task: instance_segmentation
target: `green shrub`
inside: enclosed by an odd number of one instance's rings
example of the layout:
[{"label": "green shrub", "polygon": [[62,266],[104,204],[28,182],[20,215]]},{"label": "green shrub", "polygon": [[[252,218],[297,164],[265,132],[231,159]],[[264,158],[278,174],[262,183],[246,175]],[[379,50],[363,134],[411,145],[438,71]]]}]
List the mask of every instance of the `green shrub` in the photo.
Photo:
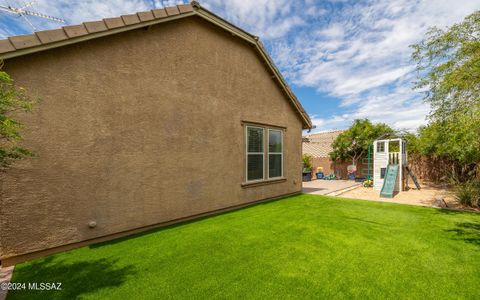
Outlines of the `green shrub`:
[{"label": "green shrub", "polygon": [[[4,171],[13,161],[28,156],[33,156],[32,152],[24,148],[19,145],[22,140],[21,130],[25,127],[20,121],[15,118],[18,114],[18,112],[29,112],[31,111],[36,100],[30,99],[23,88],[18,87],[7,73],[0,71],[0,171]],[[3,64],[2,60],[0,60],[0,69],[2,68]]]},{"label": "green shrub", "polygon": [[312,163],[313,157],[311,155],[307,154],[303,154],[302,158],[303,162],[303,168],[304,172],[311,172],[312,170]]},{"label": "green shrub", "polygon": [[455,195],[458,201],[463,205],[469,206],[472,207],[479,207],[480,205],[480,182],[472,181],[469,182],[461,183],[457,185],[455,193]]}]

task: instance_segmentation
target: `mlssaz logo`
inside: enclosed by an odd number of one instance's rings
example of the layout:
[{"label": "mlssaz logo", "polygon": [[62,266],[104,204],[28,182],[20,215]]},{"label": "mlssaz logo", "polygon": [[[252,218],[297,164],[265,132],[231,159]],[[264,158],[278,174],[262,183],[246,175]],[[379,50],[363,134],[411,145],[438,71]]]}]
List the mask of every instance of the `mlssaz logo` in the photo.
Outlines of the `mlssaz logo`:
[{"label": "mlssaz logo", "polygon": [[59,290],[63,289],[61,287],[62,283],[45,283],[43,282],[39,283],[33,282],[35,283],[28,283],[28,289],[31,290]]}]

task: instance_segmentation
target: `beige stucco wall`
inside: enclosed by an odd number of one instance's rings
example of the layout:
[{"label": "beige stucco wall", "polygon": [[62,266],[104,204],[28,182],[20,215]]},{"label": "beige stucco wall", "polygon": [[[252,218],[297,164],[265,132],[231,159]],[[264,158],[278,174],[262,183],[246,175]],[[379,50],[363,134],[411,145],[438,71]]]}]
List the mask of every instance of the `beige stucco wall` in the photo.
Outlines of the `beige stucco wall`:
[{"label": "beige stucco wall", "polygon": [[[240,204],[301,191],[301,120],[252,47],[239,39],[194,17],[145,28],[12,59],[5,61],[5,68],[19,84],[42,99],[34,113],[24,117],[28,129],[24,133],[25,145],[36,153],[37,157],[17,162],[1,179],[1,259],[40,250],[77,242]],[[284,138],[284,168],[285,182],[246,188],[240,186],[245,180],[245,145],[242,121],[254,121],[286,127]],[[93,230],[87,226],[92,219],[98,223]]]}]

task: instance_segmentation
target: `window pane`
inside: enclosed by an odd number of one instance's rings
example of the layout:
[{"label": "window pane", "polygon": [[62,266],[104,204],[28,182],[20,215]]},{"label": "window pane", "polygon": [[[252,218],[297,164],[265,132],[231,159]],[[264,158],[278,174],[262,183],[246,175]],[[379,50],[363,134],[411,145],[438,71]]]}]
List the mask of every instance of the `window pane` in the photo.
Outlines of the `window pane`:
[{"label": "window pane", "polygon": [[247,127],[247,134],[248,148],[247,146],[248,152],[263,152],[263,129],[261,128],[257,128]]},{"label": "window pane", "polygon": [[282,152],[282,135],[281,131],[277,130],[269,130],[269,152]]},{"label": "window pane", "polygon": [[377,152],[385,152],[385,142],[377,142]]},{"label": "window pane", "polygon": [[400,142],[398,141],[391,141],[393,142],[389,142],[389,152],[399,152],[400,150]]},{"label": "window pane", "polygon": [[282,155],[280,154],[269,154],[269,176],[270,178],[277,177],[281,177],[282,175]]},{"label": "window pane", "polygon": [[248,167],[247,174],[247,180],[254,180],[263,179],[263,154],[248,154],[247,157],[247,169]]}]

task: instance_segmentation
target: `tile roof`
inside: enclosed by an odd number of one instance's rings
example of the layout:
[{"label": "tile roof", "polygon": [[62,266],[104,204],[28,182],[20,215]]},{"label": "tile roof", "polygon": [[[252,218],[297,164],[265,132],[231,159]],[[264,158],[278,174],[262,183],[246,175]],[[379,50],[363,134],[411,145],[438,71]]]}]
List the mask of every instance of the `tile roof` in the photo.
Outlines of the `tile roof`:
[{"label": "tile roof", "polygon": [[120,17],[108,18],[98,21],[87,22],[77,25],[65,26],[59,29],[40,31],[25,35],[14,36],[4,40],[0,40],[0,54],[12,52],[19,50],[75,38],[88,35],[94,33],[106,31],[131,25],[163,18],[170,16],[191,13],[194,9],[195,1],[191,4],[185,4],[148,11],[140,12],[133,14],[124,15]]},{"label": "tile roof", "polygon": [[31,34],[8,37],[8,39],[0,40],[0,61],[2,60],[76,43],[83,41],[121,32],[149,26],[185,17],[196,15],[228,31],[234,36],[241,38],[253,44],[272,72],[272,78],[276,78],[281,88],[290,100],[296,111],[298,112],[303,124],[303,128],[307,129],[312,127],[311,120],[266,51],[258,37],[249,33],[200,6],[197,1],[193,1],[189,4],[184,4],[125,15],[113,18],[106,18],[99,21],[87,22],[77,25],[69,25],[58,29],[41,31]]},{"label": "tile roof", "polygon": [[309,154],[315,157],[328,157],[329,154],[333,149],[331,145],[337,136],[345,130],[337,130],[335,131],[326,132],[320,133],[307,135],[303,137],[302,144],[302,152],[305,154]]}]

